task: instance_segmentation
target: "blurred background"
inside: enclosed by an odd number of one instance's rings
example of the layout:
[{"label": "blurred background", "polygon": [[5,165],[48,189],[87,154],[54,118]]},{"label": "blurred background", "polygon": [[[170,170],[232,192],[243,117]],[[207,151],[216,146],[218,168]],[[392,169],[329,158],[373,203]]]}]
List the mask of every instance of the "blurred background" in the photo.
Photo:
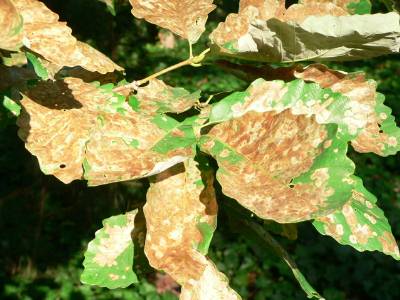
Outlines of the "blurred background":
[{"label": "blurred background", "polygon": [[[135,270],[141,283],[126,289],[110,290],[82,285],[79,281],[85,248],[104,218],[136,208],[143,204],[148,185],[146,180],[118,183],[89,189],[83,181],[65,185],[51,176],[45,176],[39,170],[37,160],[24,149],[24,145],[18,138],[14,119],[1,123],[0,136],[0,299],[96,299],[169,300],[176,299],[179,289],[173,281],[149,267],[140,247],[135,248]],[[300,269],[316,290],[329,300],[389,300],[400,299],[400,263],[380,253],[359,253],[350,247],[337,244],[332,238],[319,235],[310,223],[301,223],[281,230],[275,223],[263,224],[287,250],[297,263]],[[62,21],[66,21],[77,38],[96,47],[126,69],[128,80],[139,79],[188,57],[187,43],[131,15],[129,3],[124,0],[117,0],[117,14],[114,18],[99,0],[45,0],[48,7],[59,14]],[[225,204],[234,205],[232,200],[224,197],[217,186],[220,208],[218,227],[211,245],[210,256],[221,270],[229,277],[232,286],[244,299],[255,300],[271,299],[276,300],[307,299],[286,264],[258,239],[250,239],[237,228]],[[350,156],[357,165],[356,174],[362,177],[367,188],[376,195],[392,227],[396,239],[400,241],[400,161],[398,155],[385,158],[367,154],[359,154],[350,149]],[[194,69],[188,66],[161,77],[170,85],[181,86],[193,91],[201,88],[204,100],[212,94],[243,89],[250,84],[207,62],[203,67]],[[386,104],[392,108],[395,116],[400,120],[400,55],[362,61],[331,65],[347,71],[364,71],[379,83],[379,91],[386,95]],[[207,29],[209,33],[228,13],[237,11],[238,0],[217,0],[218,9],[211,14]],[[208,47],[206,33],[193,50],[198,53]],[[374,3],[374,11],[385,11],[385,7]]]}]

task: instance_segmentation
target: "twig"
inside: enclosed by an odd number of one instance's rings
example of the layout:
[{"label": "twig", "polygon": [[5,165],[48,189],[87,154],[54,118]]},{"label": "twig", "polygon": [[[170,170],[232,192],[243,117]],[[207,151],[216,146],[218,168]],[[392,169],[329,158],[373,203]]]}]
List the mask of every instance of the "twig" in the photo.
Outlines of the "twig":
[{"label": "twig", "polygon": [[117,87],[112,91],[117,92],[121,92],[127,90],[134,90],[138,88],[140,86],[155,78],[156,78],[164,74],[177,69],[188,65],[191,65],[195,67],[201,66],[201,61],[205,58],[206,54],[210,51],[210,47],[197,56],[191,57],[187,59],[174,65],[168,67],[143,79],[136,81],[134,81],[125,85]]}]

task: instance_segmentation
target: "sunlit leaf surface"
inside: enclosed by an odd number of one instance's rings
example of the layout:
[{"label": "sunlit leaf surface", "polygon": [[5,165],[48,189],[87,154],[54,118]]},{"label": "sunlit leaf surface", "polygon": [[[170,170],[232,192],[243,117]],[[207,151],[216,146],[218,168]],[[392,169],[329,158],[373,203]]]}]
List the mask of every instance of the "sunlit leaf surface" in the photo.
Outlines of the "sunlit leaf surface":
[{"label": "sunlit leaf surface", "polygon": [[316,219],[313,223],[316,228],[322,234],[331,236],[340,243],[345,245],[349,245],[360,251],[380,251],[391,256],[400,261],[400,253],[395,239],[392,234],[390,225],[387,220],[383,212],[377,205],[377,198],[365,189],[360,179],[355,177],[356,184],[349,201],[340,209],[326,216]]},{"label": "sunlit leaf surface", "polygon": [[96,285],[109,288],[123,288],[138,282],[136,275],[132,270],[134,254],[134,245],[131,237],[131,233],[134,228],[134,223],[137,210],[120,215],[111,217],[107,219],[103,220],[103,228],[97,231],[95,235],[95,239],[89,243],[85,255],[84,266],[84,270],[81,276],[81,281],[85,284]]},{"label": "sunlit leaf surface", "polygon": [[156,79],[152,79],[147,86],[139,88],[137,94],[132,97],[137,97],[138,105],[137,109],[150,113],[154,112],[163,113],[169,112],[174,113],[181,113],[193,107],[198,101],[200,97],[200,91],[198,91],[191,93],[183,88],[167,86],[163,81]]},{"label": "sunlit leaf surface", "polygon": [[21,45],[22,47],[22,37],[23,39],[22,30],[23,25],[22,18],[11,0],[1,0],[0,3],[0,48],[3,49],[12,51],[14,50],[18,50]]},{"label": "sunlit leaf surface", "polygon": [[350,196],[353,182],[350,178],[354,170],[354,165],[346,156],[348,141],[358,133],[364,120],[362,115],[352,114],[353,108],[348,98],[327,89],[322,89],[316,84],[307,84],[303,81],[297,80],[287,83],[280,81],[265,81],[261,79],[254,82],[247,91],[230,95],[212,107],[209,122],[218,124],[210,127],[209,131],[200,140],[201,149],[210,154],[217,160],[219,168],[217,177],[225,194],[233,198],[262,218],[269,219],[284,223],[301,221],[329,213],[333,209],[341,207]]},{"label": "sunlit leaf surface", "polygon": [[86,69],[93,72],[98,72],[103,74],[123,69],[117,65],[104,55],[87,44],[77,41],[72,35],[72,30],[67,26],[65,22],[59,22],[59,16],[50,10],[41,2],[37,0],[13,0],[18,11],[23,18],[23,42],[24,46],[39,54],[50,62],[59,66],[69,66],[67,67],[81,66]]},{"label": "sunlit leaf surface", "polygon": [[204,32],[207,19],[210,12],[215,9],[215,5],[213,4],[213,0],[129,0],[133,8],[132,13],[135,17],[144,19],[149,22],[170,30],[174,33],[186,39],[191,43],[195,43],[199,39],[200,35]]},{"label": "sunlit leaf surface", "polygon": [[376,81],[366,79],[364,73],[347,73],[331,70],[322,65],[311,65],[303,70],[295,72],[295,76],[302,79],[315,82],[325,88],[329,88],[350,98],[350,104],[354,107],[352,114],[364,115],[365,120],[367,121],[359,135],[352,142],[352,146],[359,152],[372,152],[383,156],[395,154],[400,150],[400,129],[396,125],[394,118],[391,114],[391,109],[384,105],[384,96],[376,91]]},{"label": "sunlit leaf surface", "polygon": [[346,3],[338,0],[336,5],[331,1],[303,1],[303,4],[293,4],[287,10],[283,9],[284,1],[249,1],[241,1],[239,14],[229,14],[224,23],[220,23],[210,36],[215,51],[220,54],[253,60],[272,62],[286,62],[304,60],[354,60],[399,52],[400,26],[398,13],[366,15],[350,15],[350,13],[365,13],[368,9],[362,5],[365,1]]},{"label": "sunlit leaf surface", "polygon": [[159,114],[154,115],[142,114],[133,110],[125,100],[124,96],[112,92],[113,84],[98,87],[93,84],[88,84],[79,79],[73,78],[67,78],[62,81],[41,83],[34,88],[27,91],[22,101],[23,110],[18,121],[20,127],[19,135],[26,143],[26,148],[38,158],[41,169],[46,174],[52,174],[65,183],[84,178],[88,180],[90,185],[96,185],[148,176],[159,173],[173,165],[183,161],[193,155],[195,138],[190,118],[181,123],[165,115]]},{"label": "sunlit leaf surface", "polygon": [[370,1],[368,0],[301,0],[299,1],[305,5],[310,5],[322,3],[331,3],[347,11],[351,14],[367,14],[371,13],[371,10],[372,6]]},{"label": "sunlit leaf surface", "polygon": [[145,252],[150,264],[155,268],[164,271],[174,278],[182,287],[181,299],[197,299],[201,300],[216,299],[239,299],[238,295],[229,288],[226,277],[216,269],[213,263],[204,256],[216,225],[217,204],[213,187],[213,177],[209,170],[201,173],[195,160],[189,160],[182,164],[178,165],[156,176],[147,193],[147,200],[144,210],[147,226]]}]

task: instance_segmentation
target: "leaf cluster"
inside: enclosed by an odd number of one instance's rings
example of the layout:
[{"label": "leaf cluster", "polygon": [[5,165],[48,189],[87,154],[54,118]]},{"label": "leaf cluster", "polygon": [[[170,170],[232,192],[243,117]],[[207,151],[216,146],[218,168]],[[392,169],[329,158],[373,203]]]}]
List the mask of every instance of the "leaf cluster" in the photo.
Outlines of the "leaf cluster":
[{"label": "leaf cluster", "polygon": [[[215,180],[221,185],[222,192],[262,219],[278,222],[278,231],[290,237],[289,223],[311,221],[318,232],[361,251],[380,251],[399,260],[400,254],[389,224],[375,197],[365,188],[361,179],[355,175],[355,165],[347,155],[349,144],[358,152],[389,156],[400,151],[400,131],[376,84],[361,72],[347,73],[329,68],[320,62],[358,60],[400,52],[400,17],[398,13],[372,14],[369,0],[316,1],[304,0],[287,8],[283,0],[240,0],[238,13],[229,15],[210,34],[210,47],[196,55],[192,48],[204,31],[208,16],[216,7],[211,0],[130,0],[133,15],[161,27],[186,40],[189,46],[188,58],[144,78],[128,82],[123,79],[123,69],[97,50],[75,38],[66,23],[59,21],[59,17],[38,0],[2,0],[0,4],[0,22],[4,29],[0,36],[0,45],[2,58],[0,91],[3,95],[3,105],[18,118],[19,135],[28,150],[37,157],[42,171],[66,183],[84,179],[92,186],[149,177],[150,181],[146,204],[140,209],[106,219],[86,252],[81,282],[110,288],[125,287],[139,280],[132,270],[134,246],[132,236],[141,243],[151,266],[167,273],[182,286],[180,299],[241,299],[229,286],[227,279],[206,255],[217,224],[218,204],[214,188]],[[252,82],[246,90],[217,94],[202,100],[201,92],[168,85],[158,77],[182,67],[200,67],[208,62]],[[269,244],[274,251],[285,260],[308,297],[323,299],[310,285],[287,253],[262,226],[238,214],[237,219]],[[173,47],[175,35],[164,39],[165,47]],[[114,1],[104,1],[112,14],[116,13]],[[237,63],[242,59],[269,64],[258,65]],[[316,62],[308,65],[297,64],[306,61]],[[218,165],[217,170],[211,166],[213,161]]]}]

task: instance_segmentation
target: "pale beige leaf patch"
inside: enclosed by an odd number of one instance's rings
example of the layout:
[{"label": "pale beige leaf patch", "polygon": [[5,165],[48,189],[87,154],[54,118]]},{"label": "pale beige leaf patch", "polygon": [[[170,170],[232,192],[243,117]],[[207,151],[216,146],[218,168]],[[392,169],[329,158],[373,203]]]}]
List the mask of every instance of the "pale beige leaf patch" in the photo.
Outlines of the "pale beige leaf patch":
[{"label": "pale beige leaf patch", "polygon": [[22,44],[22,37],[23,39],[22,30],[23,25],[22,18],[11,0],[0,0],[0,29],[1,27],[0,36],[0,48],[5,50],[14,51],[19,49]]},{"label": "pale beige leaf patch", "polygon": [[23,18],[24,22],[23,35],[24,37],[23,42],[24,46],[39,54],[51,63],[61,66],[69,66],[67,67],[81,66],[86,69],[93,72],[98,72],[103,74],[123,69],[117,65],[104,55],[87,44],[77,41],[72,35],[72,31],[65,22],[60,22],[58,15],[47,8],[42,2],[35,0],[14,0],[16,8]]},{"label": "pale beige leaf patch", "polygon": [[[181,128],[179,123],[163,115],[151,116],[146,116],[133,111],[125,101],[125,97],[75,78],[67,78],[62,81],[42,83],[36,87],[26,92],[22,101],[23,111],[18,121],[19,135],[26,143],[26,148],[38,158],[41,169],[46,174],[52,174],[65,183],[85,177],[91,185],[96,185],[148,176],[161,172],[167,168],[192,156],[193,150],[190,143],[193,138],[189,127]],[[174,134],[178,134],[181,144],[176,145],[163,142],[163,139],[173,140]],[[166,123],[168,128],[162,128]]]},{"label": "pale beige leaf patch", "polygon": [[172,87],[166,84],[162,80],[152,79],[146,87],[139,87],[136,96],[139,102],[139,110],[151,113],[163,113],[167,112],[176,113],[181,113],[193,107],[198,101],[200,97],[200,90],[193,93],[189,92],[183,88]]},{"label": "pale beige leaf patch", "polygon": [[296,70],[295,77],[318,83],[322,88],[329,88],[348,97],[351,109],[348,114],[356,116],[359,124],[355,126],[363,129],[356,138],[351,142],[356,151],[363,153],[368,152],[372,152],[384,156],[391,154],[395,154],[400,148],[400,129],[397,128],[390,110],[390,109],[383,105],[384,96],[376,92],[377,85],[375,81],[367,79],[363,72],[349,74],[329,69],[325,65],[315,64],[309,66],[302,70]]},{"label": "pale beige leaf patch", "polygon": [[191,159],[182,164],[178,165],[156,176],[147,193],[147,202],[144,208],[147,226],[147,231],[145,247],[145,253],[151,265],[155,268],[164,271],[174,278],[182,287],[181,299],[197,299],[201,300],[216,299],[239,299],[236,293],[229,288],[226,279],[204,255],[199,250],[202,242],[206,237],[200,229],[200,223],[212,232],[216,225],[217,204],[212,184],[213,180],[212,174],[205,173],[201,174],[196,162]]},{"label": "pale beige leaf patch", "polygon": [[144,19],[149,22],[170,30],[174,33],[186,39],[191,43],[195,43],[199,38],[205,29],[205,25],[209,13],[215,9],[215,5],[213,4],[213,0],[129,0],[133,8],[132,13],[135,17]]},{"label": "pale beige leaf patch", "polygon": [[96,253],[93,261],[102,267],[106,266],[111,267],[117,264],[116,260],[132,241],[131,237],[131,233],[134,227],[134,219],[137,211],[125,215],[127,219],[127,224],[124,226],[115,226],[105,225],[104,231],[107,237],[101,239],[99,244],[96,250],[90,250]]}]

